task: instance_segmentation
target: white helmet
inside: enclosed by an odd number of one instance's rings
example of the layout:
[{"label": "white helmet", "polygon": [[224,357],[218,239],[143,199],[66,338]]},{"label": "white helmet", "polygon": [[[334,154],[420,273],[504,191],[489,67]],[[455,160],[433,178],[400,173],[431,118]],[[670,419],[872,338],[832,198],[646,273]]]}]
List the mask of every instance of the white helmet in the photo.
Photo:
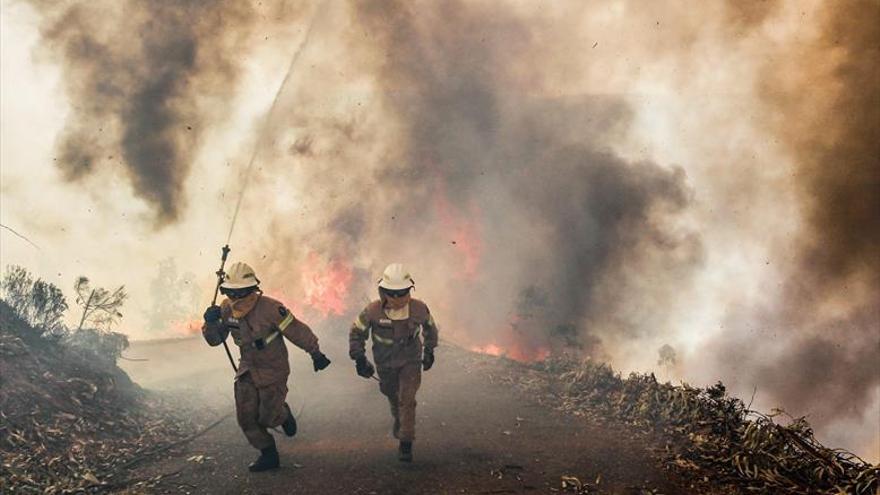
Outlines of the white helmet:
[{"label": "white helmet", "polygon": [[256,278],[254,270],[247,264],[242,262],[236,262],[231,265],[224,275],[224,279],[220,287],[226,289],[240,289],[254,287],[259,284],[259,280]]},{"label": "white helmet", "polygon": [[381,278],[378,282],[378,287],[390,290],[400,290],[414,287],[414,281],[409,273],[401,263],[392,263],[387,266],[384,271]]}]

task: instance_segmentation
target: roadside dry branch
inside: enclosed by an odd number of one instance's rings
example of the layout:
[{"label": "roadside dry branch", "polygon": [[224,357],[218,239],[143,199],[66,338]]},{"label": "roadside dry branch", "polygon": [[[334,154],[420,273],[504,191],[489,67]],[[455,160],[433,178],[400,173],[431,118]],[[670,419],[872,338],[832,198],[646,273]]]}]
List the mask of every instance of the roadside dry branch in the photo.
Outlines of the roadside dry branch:
[{"label": "roadside dry branch", "polygon": [[[730,397],[721,383],[705,388],[658,382],[653,374],[631,374],[624,379],[606,364],[562,355],[531,366],[510,362],[512,372],[507,378],[551,406],[598,422],[617,421],[666,440],[666,448],[656,454],[667,468],[691,479],[703,479],[710,475],[713,482],[728,484],[749,493],[834,494],[874,495],[879,492],[880,466],[871,465],[849,451],[826,448],[816,440],[806,418],[793,418],[779,410],[766,414],[751,410],[738,398]],[[785,424],[777,421],[783,418],[789,419]]]}]

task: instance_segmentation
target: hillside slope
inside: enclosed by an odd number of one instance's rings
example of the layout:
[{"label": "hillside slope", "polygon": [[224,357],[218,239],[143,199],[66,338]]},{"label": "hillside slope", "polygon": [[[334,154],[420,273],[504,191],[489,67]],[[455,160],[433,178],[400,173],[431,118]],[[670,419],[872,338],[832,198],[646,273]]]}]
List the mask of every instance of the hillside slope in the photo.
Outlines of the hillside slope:
[{"label": "hillside slope", "polygon": [[0,301],[0,421],[0,460],[4,469],[0,481],[0,493],[57,493],[80,490],[89,491],[105,490],[126,477],[124,466],[153,449],[186,436],[195,427],[164,399],[140,389],[111,359],[69,348],[61,343],[41,339],[6,303]]}]

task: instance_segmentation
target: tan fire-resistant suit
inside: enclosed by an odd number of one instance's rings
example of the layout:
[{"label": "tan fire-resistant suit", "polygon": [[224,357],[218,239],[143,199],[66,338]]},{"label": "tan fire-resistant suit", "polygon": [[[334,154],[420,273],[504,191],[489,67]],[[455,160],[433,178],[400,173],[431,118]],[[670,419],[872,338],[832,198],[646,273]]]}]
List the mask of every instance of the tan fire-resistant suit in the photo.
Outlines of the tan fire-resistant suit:
[{"label": "tan fire-resistant suit", "polygon": [[210,346],[218,346],[231,334],[235,343],[240,349],[241,356],[234,386],[236,411],[238,423],[252,446],[260,450],[274,445],[274,439],[267,429],[278,426],[285,420],[287,412],[284,406],[287,390],[287,379],[290,372],[287,349],[281,334],[298,347],[309,353],[319,350],[318,339],[307,325],[297,319],[279,301],[260,294],[253,308],[240,318],[233,318],[230,302],[227,298],[221,305],[221,320],[213,324],[203,324],[202,334]]},{"label": "tan fire-resistant suit", "polygon": [[399,437],[401,441],[413,441],[415,437],[415,422],[416,394],[421,382],[423,338],[425,349],[433,351],[438,341],[438,329],[426,304],[416,299],[410,299],[407,319],[391,319],[384,309],[382,301],[375,301],[367,305],[354,322],[350,330],[350,356],[354,359],[365,354],[365,343],[367,338],[371,336],[373,341],[372,350],[380,381],[380,391],[388,398],[393,418],[399,422]]}]

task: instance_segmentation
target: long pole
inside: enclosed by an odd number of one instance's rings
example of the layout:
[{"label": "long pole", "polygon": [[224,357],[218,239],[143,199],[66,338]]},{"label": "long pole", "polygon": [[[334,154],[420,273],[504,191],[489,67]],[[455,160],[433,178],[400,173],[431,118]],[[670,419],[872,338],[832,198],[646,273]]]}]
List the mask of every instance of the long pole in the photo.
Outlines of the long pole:
[{"label": "long pole", "polygon": [[[274,97],[268,112],[261,125],[253,151],[242,179],[242,183],[231,220],[226,243],[222,249],[222,257],[221,266],[217,273],[218,279],[213,298],[212,305],[216,305],[216,301],[220,286],[223,280],[225,261],[230,250],[229,245],[244,196],[246,190],[249,184],[251,173],[260,151],[263,146],[268,129],[274,117],[280,96],[287,85],[292,75],[302,53],[308,44],[318,17],[327,1],[325,0],[318,7],[312,17],[305,35],[293,55],[284,77]],[[237,369],[225,339],[223,345],[231,365],[237,374]]]},{"label": "long pole", "polygon": [[[212,301],[212,306],[216,304],[220,286],[223,281],[225,273],[224,269],[230,249],[228,244],[222,247],[222,254],[220,267],[216,273],[217,277],[217,281]],[[231,352],[225,339],[222,342],[225,352],[233,369],[237,374],[238,370],[233,358]]]},{"label": "long pole", "polygon": [[280,98],[292,75],[301,55],[311,39],[316,22],[324,7],[326,0],[317,7],[311,19],[306,32],[302,40],[293,55],[284,77],[275,94],[268,112],[262,121],[250,159],[244,172],[238,197],[231,221],[226,243],[230,242],[245,193],[250,181],[251,174],[260,152],[264,146],[267,133],[275,117]]}]

